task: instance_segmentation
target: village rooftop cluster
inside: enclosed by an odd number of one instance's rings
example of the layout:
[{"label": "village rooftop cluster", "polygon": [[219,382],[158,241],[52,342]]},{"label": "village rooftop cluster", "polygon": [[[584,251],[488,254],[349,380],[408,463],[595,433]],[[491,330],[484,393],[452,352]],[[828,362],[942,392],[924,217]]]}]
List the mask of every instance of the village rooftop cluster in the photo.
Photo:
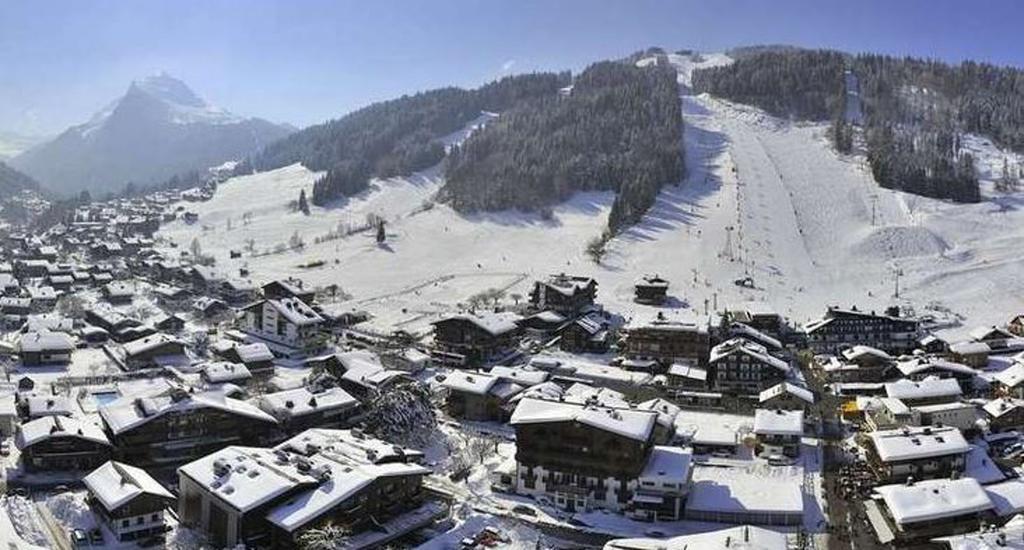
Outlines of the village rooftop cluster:
[{"label": "village rooftop cluster", "polygon": [[[199,252],[162,241],[159,225],[177,219],[198,221],[187,205],[211,197],[210,189],[86,205],[45,232],[7,227],[0,254],[0,311],[4,333],[0,347],[6,378],[0,389],[0,423],[8,515],[27,494],[50,511],[55,498],[76,501],[92,523],[44,517],[44,535],[83,545],[158,545],[187,531],[214,547],[294,548],[337,527],[352,548],[426,543],[451,531],[463,548],[499,544],[509,525],[523,525],[548,537],[614,548],[795,548],[836,540],[902,546],[929,543],[958,548],[1022,531],[1024,438],[1024,316],[975,330],[966,341],[946,342],[894,307],[882,312],[824,306],[821,319],[799,327],[763,303],[734,304],[701,313],[679,304],[671,282],[652,274],[635,282],[636,309],[627,318],[602,306],[598,279],[561,273],[540,277],[523,301],[481,303],[437,317],[428,336],[361,329],[370,316],[336,300],[337,288],[310,288],[299,279],[267,280],[245,270],[225,273]],[[488,528],[458,532],[468,498]],[[27,524],[16,521],[10,537],[32,538]]]}]

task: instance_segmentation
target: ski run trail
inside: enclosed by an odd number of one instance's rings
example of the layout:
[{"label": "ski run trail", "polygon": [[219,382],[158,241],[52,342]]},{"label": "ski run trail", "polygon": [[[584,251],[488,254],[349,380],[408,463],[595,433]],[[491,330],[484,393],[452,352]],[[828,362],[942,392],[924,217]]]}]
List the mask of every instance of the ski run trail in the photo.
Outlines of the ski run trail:
[{"label": "ski run trail", "polygon": [[[633,283],[644,274],[658,274],[671,281],[669,307],[689,308],[693,313],[765,304],[801,324],[821,315],[829,304],[879,311],[898,302],[919,316],[929,316],[941,334],[956,339],[978,325],[1002,324],[1024,311],[1024,193],[998,195],[991,190],[1005,157],[1018,164],[1022,158],[1000,150],[980,135],[964,140],[977,159],[985,201],[975,205],[955,204],[884,189],[874,183],[863,155],[839,156],[828,144],[825,124],[794,123],[774,118],[757,109],[690,92],[691,70],[730,62],[723,54],[707,54],[695,61],[687,56],[670,55],[683,91],[687,174],[683,180],[666,185],[643,221],[612,239],[600,266],[585,256],[586,243],[601,234],[614,196],[609,192],[582,192],[554,208],[552,217],[512,211],[463,215],[431,200],[444,182],[438,167],[407,177],[372,181],[370,190],[305,215],[288,207],[304,188],[308,195],[318,174],[297,165],[222,182],[211,201],[185,204],[200,217],[193,226],[175,220],[158,233],[184,251],[195,238],[225,273],[236,275],[246,267],[256,283],[294,275],[314,286],[337,284],[351,297],[329,307],[370,312],[372,330],[424,332],[433,320],[456,311],[470,296],[489,289],[506,290],[506,300],[527,294],[533,279],[560,272],[594,276],[599,282],[599,302],[625,318],[651,314],[650,307],[633,303]],[[318,238],[364,225],[370,213],[387,220],[387,243],[378,247],[373,230],[317,242]],[[445,142],[458,143],[496,114],[485,114]],[[306,243],[301,249],[280,251],[295,233]],[[231,260],[230,251],[256,251]],[[753,289],[734,283],[749,276]],[[894,298],[898,272],[899,299]]]}]

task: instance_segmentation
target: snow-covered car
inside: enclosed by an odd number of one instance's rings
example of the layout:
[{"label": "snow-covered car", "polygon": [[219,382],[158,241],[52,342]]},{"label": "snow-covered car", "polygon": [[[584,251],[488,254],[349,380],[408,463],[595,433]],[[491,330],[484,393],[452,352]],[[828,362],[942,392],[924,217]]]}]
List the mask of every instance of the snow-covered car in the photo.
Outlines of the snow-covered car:
[{"label": "snow-covered car", "polygon": [[88,537],[84,531],[80,529],[74,529],[69,532],[69,539],[72,544],[76,547],[86,547],[89,543]]},{"label": "snow-covered car", "polygon": [[11,451],[11,445],[9,440],[5,440],[0,443],[0,456],[9,456]]}]

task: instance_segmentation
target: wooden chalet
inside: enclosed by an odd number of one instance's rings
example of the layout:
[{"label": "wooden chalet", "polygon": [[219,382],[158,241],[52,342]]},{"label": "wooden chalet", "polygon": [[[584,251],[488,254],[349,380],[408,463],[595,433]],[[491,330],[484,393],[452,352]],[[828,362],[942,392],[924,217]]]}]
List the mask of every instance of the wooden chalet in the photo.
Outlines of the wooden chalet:
[{"label": "wooden chalet", "polygon": [[120,542],[139,540],[162,534],[169,529],[164,511],[175,504],[176,498],[144,470],[124,463],[109,461],[82,478],[88,492],[87,502]]},{"label": "wooden chalet", "polygon": [[585,308],[594,304],[597,291],[597,282],[593,278],[587,277],[567,275],[563,273],[549,276],[545,281],[536,281],[529,297],[531,305],[538,310],[552,310],[564,315],[572,316],[578,314]]}]

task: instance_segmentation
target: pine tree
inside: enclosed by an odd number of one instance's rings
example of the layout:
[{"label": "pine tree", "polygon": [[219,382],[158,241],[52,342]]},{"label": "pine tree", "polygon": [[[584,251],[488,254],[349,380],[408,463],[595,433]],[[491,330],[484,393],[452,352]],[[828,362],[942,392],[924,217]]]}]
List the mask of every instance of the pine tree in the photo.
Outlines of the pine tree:
[{"label": "pine tree", "polygon": [[383,244],[386,240],[385,223],[383,219],[380,219],[377,227],[376,240],[378,244]]},{"label": "pine tree", "polygon": [[307,200],[305,189],[301,189],[298,201],[298,209],[304,214],[308,216],[310,213],[310,209]]}]

